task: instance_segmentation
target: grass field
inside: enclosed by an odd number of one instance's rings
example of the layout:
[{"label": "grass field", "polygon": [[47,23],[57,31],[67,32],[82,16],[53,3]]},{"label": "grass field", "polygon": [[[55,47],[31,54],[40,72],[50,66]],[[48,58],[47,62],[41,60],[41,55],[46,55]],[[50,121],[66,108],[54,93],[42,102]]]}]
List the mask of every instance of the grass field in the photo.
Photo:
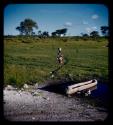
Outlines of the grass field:
[{"label": "grass field", "polygon": [[43,83],[45,80],[52,79],[50,76],[50,72],[55,69],[59,66],[57,63],[56,59],[57,53],[57,48],[61,46],[64,57],[68,60],[67,64],[62,67],[58,72],[58,76],[55,77],[55,79],[59,79],[63,77],[66,78],[67,76],[75,80],[81,81],[85,79],[91,79],[95,78],[102,81],[107,82],[108,80],[108,47],[105,46],[109,43],[105,39],[100,41],[85,40],[87,41],[81,40],[77,41],[73,39],[69,39],[66,41],[56,38],[35,39],[31,38],[27,39],[23,38],[4,38],[4,80],[5,84],[11,84],[20,86],[26,83],[34,82]]}]

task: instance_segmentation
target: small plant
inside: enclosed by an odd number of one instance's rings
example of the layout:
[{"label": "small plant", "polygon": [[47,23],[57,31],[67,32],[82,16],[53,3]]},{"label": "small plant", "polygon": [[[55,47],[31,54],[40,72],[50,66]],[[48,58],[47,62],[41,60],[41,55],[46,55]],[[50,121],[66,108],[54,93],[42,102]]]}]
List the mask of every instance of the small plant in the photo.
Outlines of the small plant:
[{"label": "small plant", "polygon": [[66,80],[73,81],[74,79],[73,78],[73,74],[67,73],[65,75]]},{"label": "small plant", "polygon": [[9,79],[9,83],[14,84],[18,83],[17,82],[16,78],[14,77],[10,77]]}]

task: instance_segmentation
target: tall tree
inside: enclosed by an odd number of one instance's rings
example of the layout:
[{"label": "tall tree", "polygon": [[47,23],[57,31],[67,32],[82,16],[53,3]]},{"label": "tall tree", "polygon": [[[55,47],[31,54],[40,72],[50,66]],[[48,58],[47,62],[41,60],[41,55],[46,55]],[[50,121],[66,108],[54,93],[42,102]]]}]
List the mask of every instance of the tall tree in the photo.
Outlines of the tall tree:
[{"label": "tall tree", "polygon": [[35,32],[32,32],[31,35],[35,36]]},{"label": "tall tree", "polygon": [[51,34],[53,37],[57,36],[56,32],[52,32]]},{"label": "tall tree", "polygon": [[66,35],[67,29],[68,28],[63,28],[65,29],[60,29],[56,30],[56,34],[59,36],[64,35]]},{"label": "tall tree", "polygon": [[38,37],[41,38],[42,36],[42,31],[40,29],[38,32]]},{"label": "tall tree", "polygon": [[101,26],[100,29],[102,33],[105,37],[108,37],[109,33],[109,27],[107,26]]},{"label": "tall tree", "polygon": [[24,22],[20,22],[20,26],[16,27],[16,31],[17,29],[20,33],[20,35],[23,35],[25,32],[24,28],[25,30]]},{"label": "tall tree", "polygon": [[98,31],[93,31],[90,33],[90,37],[91,37],[96,40],[99,36],[99,35]]},{"label": "tall tree", "polygon": [[86,33],[81,33],[82,37],[88,37],[90,36]]},{"label": "tall tree", "polygon": [[98,31],[92,31],[90,34],[91,37],[98,37],[99,35]]},{"label": "tall tree", "polygon": [[44,37],[49,37],[49,32],[45,31],[42,33],[43,38]]},{"label": "tall tree", "polygon": [[16,31],[17,29],[19,31],[21,35],[32,35],[33,29],[34,28],[36,28],[37,30],[38,26],[37,23],[31,19],[27,18],[29,19],[25,19],[24,21],[20,22],[20,26],[16,27]]},{"label": "tall tree", "polygon": [[40,34],[42,33],[40,29],[38,32],[38,35],[42,35]]},{"label": "tall tree", "polygon": [[86,40],[89,38],[89,35],[85,33],[81,33],[83,39]]}]

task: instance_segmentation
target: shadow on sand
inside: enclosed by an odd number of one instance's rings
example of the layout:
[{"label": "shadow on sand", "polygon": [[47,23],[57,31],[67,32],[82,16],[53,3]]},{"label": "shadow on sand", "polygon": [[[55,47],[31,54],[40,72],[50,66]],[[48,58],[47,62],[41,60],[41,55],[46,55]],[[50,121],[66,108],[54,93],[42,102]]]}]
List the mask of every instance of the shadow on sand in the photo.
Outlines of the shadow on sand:
[{"label": "shadow on sand", "polygon": [[51,82],[46,85],[46,86],[39,88],[39,89],[47,91],[52,92],[59,94],[66,95],[65,93],[65,89],[66,89],[68,85],[70,85],[75,84],[71,81],[67,82],[63,81],[54,81],[53,83]]},{"label": "shadow on sand", "polygon": [[[101,106],[108,107],[109,105],[109,93],[110,95],[109,91],[108,86],[107,84],[99,83],[98,83],[97,87],[98,88],[92,91],[90,96],[86,97],[82,94],[76,94],[76,93],[70,96],[73,98],[78,97],[78,98],[82,98],[87,100],[88,99],[89,101],[92,100],[96,102],[97,103],[99,103],[97,104]],[[57,94],[61,94],[62,95],[67,96],[65,91],[67,87],[67,86],[77,83],[73,81],[68,81],[58,80],[60,81],[55,81],[47,82],[49,83],[45,86],[38,89],[40,89],[46,91],[52,92]]]}]

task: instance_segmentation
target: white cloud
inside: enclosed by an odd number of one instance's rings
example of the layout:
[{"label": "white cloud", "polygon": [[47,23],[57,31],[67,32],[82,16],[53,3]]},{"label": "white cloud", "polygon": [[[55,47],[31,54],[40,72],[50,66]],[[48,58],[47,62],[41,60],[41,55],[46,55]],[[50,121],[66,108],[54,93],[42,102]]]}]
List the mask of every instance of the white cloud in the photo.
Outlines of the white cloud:
[{"label": "white cloud", "polygon": [[95,26],[91,28],[93,29],[91,30],[97,30],[97,27]]},{"label": "white cloud", "polygon": [[72,23],[70,22],[66,22],[64,25],[67,27],[71,27],[72,25]]},{"label": "white cloud", "polygon": [[84,26],[85,25],[89,23],[87,21],[83,21]]},{"label": "white cloud", "polygon": [[94,26],[92,27],[86,27],[85,30],[89,33],[98,29],[96,28],[98,27]]},{"label": "white cloud", "polygon": [[93,14],[91,18],[94,19],[98,19],[100,17],[96,14],[94,14],[94,16]]},{"label": "white cloud", "polygon": [[88,27],[85,29],[89,34],[91,32],[92,30],[92,29]]}]

